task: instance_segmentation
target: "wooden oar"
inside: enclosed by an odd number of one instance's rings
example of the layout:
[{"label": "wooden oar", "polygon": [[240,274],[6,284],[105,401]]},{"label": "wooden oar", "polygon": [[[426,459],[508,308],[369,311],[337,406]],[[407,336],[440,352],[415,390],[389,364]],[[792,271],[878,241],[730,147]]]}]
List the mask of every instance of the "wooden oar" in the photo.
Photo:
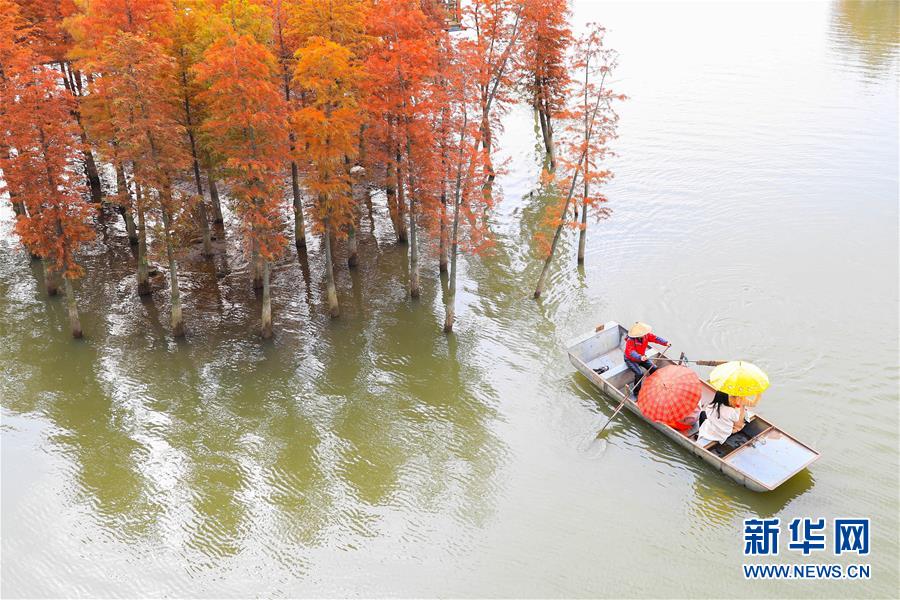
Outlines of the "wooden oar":
[{"label": "wooden oar", "polygon": [[[718,366],[725,363],[730,361],[718,360],[689,360],[685,359],[681,362],[693,363],[702,366],[709,366],[713,367]],[[651,360],[660,360],[664,358],[661,356],[659,357],[647,357]]]},{"label": "wooden oar", "polygon": [[600,435],[608,426],[621,410],[624,405],[627,398],[631,393],[631,392],[627,385],[625,386],[627,393],[606,423],[597,433],[595,437],[599,437]]}]

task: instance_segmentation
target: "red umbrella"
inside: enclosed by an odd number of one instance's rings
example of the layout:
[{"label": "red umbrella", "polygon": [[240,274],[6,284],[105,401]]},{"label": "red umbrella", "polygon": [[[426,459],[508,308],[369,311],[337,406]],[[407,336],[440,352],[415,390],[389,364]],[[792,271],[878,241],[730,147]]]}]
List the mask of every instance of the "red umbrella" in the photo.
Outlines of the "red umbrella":
[{"label": "red umbrella", "polygon": [[701,382],[695,373],[688,367],[677,365],[666,365],[647,377],[643,384],[639,393],[638,406],[646,417],[655,421],[670,423],[678,421],[693,412],[696,408],[701,395]]}]

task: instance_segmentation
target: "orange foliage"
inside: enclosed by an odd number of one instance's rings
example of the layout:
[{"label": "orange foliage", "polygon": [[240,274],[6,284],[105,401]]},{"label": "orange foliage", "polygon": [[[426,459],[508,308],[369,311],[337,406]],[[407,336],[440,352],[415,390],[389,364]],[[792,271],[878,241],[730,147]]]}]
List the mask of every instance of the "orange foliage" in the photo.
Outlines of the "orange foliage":
[{"label": "orange foliage", "polygon": [[524,79],[520,84],[525,90],[530,101],[550,115],[566,109],[566,94],[569,81],[569,73],[566,54],[572,42],[572,33],[568,25],[570,14],[567,0],[523,0],[521,46],[517,56],[517,65]]},{"label": "orange foliage", "polygon": [[317,201],[314,212],[316,229],[321,231],[327,221],[337,235],[341,235],[341,227],[352,224],[353,200],[347,162],[355,157],[358,147],[358,131],[361,120],[356,97],[360,78],[360,69],[349,48],[320,37],[312,37],[299,52],[294,74],[294,82],[303,95],[305,106],[294,112],[292,119],[297,138],[310,167],[305,186]]},{"label": "orange foliage", "polygon": [[21,14],[31,25],[34,29],[35,51],[47,62],[59,62],[64,61],[73,41],[63,26],[63,20],[75,12],[75,6],[73,0],[17,0],[21,8]]},{"label": "orange foliage", "polygon": [[281,230],[283,218],[280,184],[283,166],[288,160],[288,134],[285,101],[278,88],[276,59],[270,50],[250,35],[229,32],[206,50],[201,61],[194,68],[198,81],[205,89],[198,95],[206,108],[208,116],[202,127],[203,132],[218,155],[224,158],[223,176],[230,185],[235,209],[241,219],[242,228],[248,243],[257,245],[261,255],[268,260],[276,259],[284,250],[286,239]]},{"label": "orange foliage", "polygon": [[374,158],[384,164],[395,162],[397,169],[405,175],[409,198],[428,212],[436,213],[437,188],[440,184],[440,158],[435,144],[434,133],[441,114],[439,73],[441,36],[445,35],[440,25],[424,13],[416,0],[382,0],[375,2],[369,18],[368,33],[377,40],[366,61],[366,108],[371,116],[371,137]]},{"label": "orange foliage", "polygon": [[[16,9],[5,2],[0,2],[4,15],[0,22],[0,37],[7,39],[2,47],[0,77],[0,128],[8,145],[0,157],[0,163],[8,191],[19,202],[24,202],[28,213],[17,216],[16,230],[23,242],[33,254],[43,257],[52,269],[70,279],[80,277],[83,271],[76,259],[76,254],[81,246],[95,237],[90,224],[93,208],[82,198],[83,189],[72,172],[80,151],[76,127],[71,112],[74,99],[69,92],[58,87],[56,73],[41,65],[48,60],[32,50],[40,45],[31,42]],[[7,40],[14,40],[14,45],[10,47]]]},{"label": "orange foliage", "polygon": [[[565,113],[566,127],[560,143],[559,159],[561,167],[557,172],[569,174],[558,179],[546,173],[545,188],[556,198],[546,209],[542,229],[536,236],[540,250],[545,257],[550,248],[547,230],[554,230],[561,224],[566,227],[578,229],[584,226],[570,216],[569,207],[576,209],[580,202],[583,210],[593,210],[595,219],[607,218],[612,211],[603,205],[608,201],[599,188],[613,177],[613,172],[603,166],[603,162],[614,154],[609,145],[617,136],[618,115],[614,103],[627,99],[624,95],[614,92],[610,85],[611,75],[617,64],[616,53],[603,44],[605,29],[595,24],[589,24],[587,32],[577,40],[569,67],[573,73],[569,106]],[[571,202],[573,196],[564,193],[577,187],[576,202]]]}]

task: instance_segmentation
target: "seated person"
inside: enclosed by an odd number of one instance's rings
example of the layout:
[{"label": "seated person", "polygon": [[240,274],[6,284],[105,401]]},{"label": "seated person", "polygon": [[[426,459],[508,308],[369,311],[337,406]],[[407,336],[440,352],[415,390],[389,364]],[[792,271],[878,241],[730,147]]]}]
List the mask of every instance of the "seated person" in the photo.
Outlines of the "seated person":
[{"label": "seated person", "polygon": [[722,443],[731,435],[743,429],[745,422],[745,410],[739,397],[731,396],[721,391],[717,391],[711,403],[707,405],[701,413],[697,444],[705,447],[712,442]]}]

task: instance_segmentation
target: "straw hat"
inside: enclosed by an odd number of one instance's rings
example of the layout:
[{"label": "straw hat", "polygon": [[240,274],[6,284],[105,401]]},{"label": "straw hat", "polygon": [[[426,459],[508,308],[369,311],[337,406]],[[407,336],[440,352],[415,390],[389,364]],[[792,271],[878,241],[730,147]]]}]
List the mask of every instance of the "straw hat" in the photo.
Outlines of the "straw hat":
[{"label": "straw hat", "polygon": [[628,336],[634,338],[638,337],[642,337],[647,334],[651,332],[652,328],[651,326],[645,323],[641,322],[635,322],[628,331]]}]

